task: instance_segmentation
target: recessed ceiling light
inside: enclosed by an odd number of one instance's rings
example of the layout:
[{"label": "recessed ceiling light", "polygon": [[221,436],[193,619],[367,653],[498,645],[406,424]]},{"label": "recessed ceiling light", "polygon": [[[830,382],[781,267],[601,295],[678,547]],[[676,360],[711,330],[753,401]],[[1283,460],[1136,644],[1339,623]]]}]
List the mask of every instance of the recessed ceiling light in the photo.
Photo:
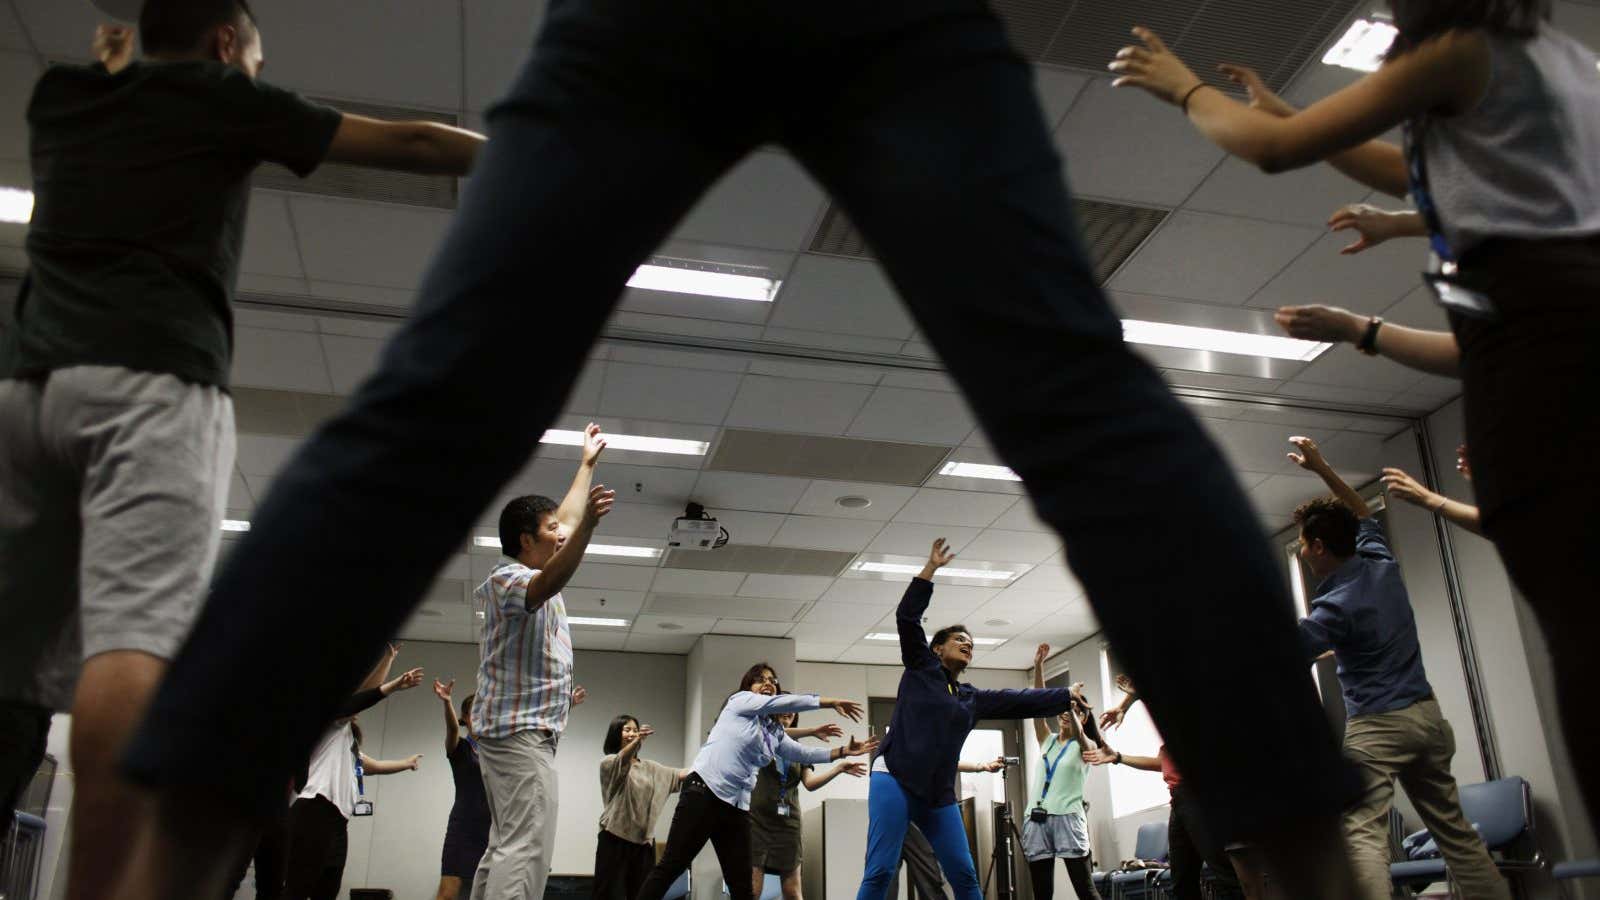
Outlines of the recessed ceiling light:
[{"label": "recessed ceiling light", "polygon": [[[900,636],[896,633],[870,633],[865,636],[865,640],[878,641],[898,641]],[[1006,643],[1007,639],[995,638],[975,638],[973,640],[974,644],[980,646],[995,646]]]},{"label": "recessed ceiling light", "polygon": [[[608,433],[603,435],[609,449],[681,455],[706,455],[710,444],[705,441],[650,437]],[[583,446],[585,439],[584,432],[580,431],[551,429],[545,432],[540,443],[568,446]]]},{"label": "recessed ceiling light", "polygon": [[773,278],[683,267],[645,264],[638,267],[626,284],[633,288],[763,302],[772,302],[782,282]]},{"label": "recessed ceiling light", "polygon": [[1379,20],[1357,19],[1322,59],[1323,63],[1369,72],[1376,71],[1381,65],[1398,32],[1393,24]]},{"label": "recessed ceiling light", "polygon": [[680,631],[685,627],[676,623],[668,622],[658,623],[657,627],[659,630],[670,631]]},{"label": "recessed ceiling light", "polygon": [[843,508],[854,510],[864,509],[870,507],[872,502],[869,498],[857,495],[846,495],[836,499],[836,505]]},{"label": "recessed ceiling light", "polygon": [[1012,624],[1011,620],[1003,618],[993,618],[986,620],[984,624],[989,627],[1004,627]]},{"label": "recessed ceiling light", "polygon": [[1286,337],[1192,326],[1134,320],[1123,320],[1124,340],[1129,343],[1281,359],[1303,362],[1313,360],[1333,345],[1327,343],[1308,341]]},{"label": "recessed ceiling light", "polygon": [[575,625],[610,627],[626,627],[630,624],[628,619],[619,618],[574,616],[568,616],[568,624]]},{"label": "recessed ceiling light", "polygon": [[[586,555],[608,556],[632,558],[653,559],[661,556],[662,550],[656,547],[590,543],[585,550]],[[496,550],[502,549],[499,537],[478,535],[473,537],[473,546]]]},{"label": "recessed ceiling light", "polygon": [[23,224],[29,223],[34,205],[34,194],[29,190],[16,188],[0,187],[0,222]]},{"label": "recessed ceiling light", "polygon": [[223,532],[249,532],[251,524],[248,520],[226,519],[222,519],[220,528]]},{"label": "recessed ceiling light", "polygon": [[[966,568],[955,568],[947,566],[935,572],[937,577],[959,578],[1002,581],[1012,579],[1017,573],[1013,571]],[[854,571],[884,574],[918,575],[924,567],[913,564],[888,563],[883,562],[860,562],[851,567]]]},{"label": "recessed ceiling light", "polygon": [[1020,476],[1006,466],[952,461],[945,464],[940,470],[939,475],[995,480],[1021,481]]}]

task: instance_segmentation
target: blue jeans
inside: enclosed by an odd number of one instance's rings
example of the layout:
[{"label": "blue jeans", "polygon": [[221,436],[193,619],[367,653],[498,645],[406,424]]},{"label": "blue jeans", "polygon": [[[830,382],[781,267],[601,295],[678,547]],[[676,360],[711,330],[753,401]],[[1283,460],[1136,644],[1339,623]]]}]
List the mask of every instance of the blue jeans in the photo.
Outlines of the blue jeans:
[{"label": "blue jeans", "polygon": [[[1007,465],[1021,474],[1039,513],[1061,536],[1109,640],[1140,687],[1193,789],[1243,830],[1341,809],[1340,759],[1299,647],[1287,586],[1252,510],[1219,451],[1151,367],[1130,349],[1081,249],[1062,166],[1033,86],[1033,74],[983,0],[815,0],[807,2],[552,0],[534,54],[487,120],[490,137],[451,226],[424,279],[415,312],[346,409],[323,426],[282,470],[213,585],[210,600],[129,748],[127,774],[144,784],[197,786],[216,800],[269,809],[348,694],[558,414],[629,275],[721,175],[761,143],[781,144],[825,186],[862,231]],[[1215,728],[1212,708],[1192,702],[1194,685],[1257,685],[1258,732],[1273,734],[1277,752],[1262,757],[1249,733]]]},{"label": "blue jeans", "polygon": [[869,827],[865,869],[857,900],[884,900],[899,866],[909,823],[915,823],[926,837],[957,900],[982,900],[982,893],[957,803],[933,808],[906,792],[892,775],[882,772],[872,772],[869,790]]}]

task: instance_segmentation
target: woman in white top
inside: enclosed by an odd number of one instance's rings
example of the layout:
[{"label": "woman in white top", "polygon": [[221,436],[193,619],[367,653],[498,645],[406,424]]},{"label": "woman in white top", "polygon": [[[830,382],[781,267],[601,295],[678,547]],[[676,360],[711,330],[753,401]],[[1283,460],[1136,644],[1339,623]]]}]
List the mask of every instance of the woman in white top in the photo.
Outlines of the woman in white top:
[{"label": "woman in white top", "polygon": [[604,807],[600,818],[594,870],[593,897],[597,900],[634,900],[655,862],[653,832],[669,795],[677,792],[689,769],[677,770],[638,755],[654,729],[625,714],[613,718],[604,740],[600,776]]},{"label": "woman in white top", "polygon": [[[1420,332],[1326,308],[1285,308],[1278,317],[1294,336],[1342,340],[1424,370],[1463,378],[1467,441],[1472,450],[1481,523],[1540,619],[1551,651],[1569,748],[1593,821],[1600,823],[1600,731],[1577,719],[1590,702],[1586,689],[1600,680],[1600,659],[1588,647],[1600,619],[1578,559],[1586,558],[1600,530],[1591,511],[1600,505],[1600,479],[1591,476],[1593,438],[1600,435],[1600,152],[1600,62],[1593,51],[1549,25],[1549,0],[1389,0],[1398,36],[1379,70],[1301,111],[1267,91],[1254,71],[1227,65],[1221,69],[1251,94],[1246,106],[1204,83],[1147,28],[1134,29],[1142,45],[1125,47],[1110,65],[1120,85],[1140,87],[1182,109],[1198,130],[1226,150],[1271,172],[1327,161],[1368,187],[1399,197],[1410,193],[1419,212],[1388,221],[1387,233],[1428,234],[1435,259],[1427,284],[1449,314],[1453,334]],[[1398,125],[1406,130],[1404,148],[1374,139]],[[1361,225],[1347,212],[1335,224]]]}]

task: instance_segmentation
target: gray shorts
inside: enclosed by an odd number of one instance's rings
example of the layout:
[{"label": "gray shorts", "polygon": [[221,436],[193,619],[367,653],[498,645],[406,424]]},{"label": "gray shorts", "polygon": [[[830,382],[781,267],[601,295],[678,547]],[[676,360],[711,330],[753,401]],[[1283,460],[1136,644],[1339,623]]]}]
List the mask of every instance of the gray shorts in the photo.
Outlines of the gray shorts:
[{"label": "gray shorts", "polygon": [[111,650],[136,650],[169,659],[187,634],[202,601],[217,554],[235,453],[232,399],[217,387],[196,385],[168,375],[97,366],[59,369],[43,379],[0,379],[0,700],[21,701],[59,710],[69,709],[83,660]]},{"label": "gray shorts", "polygon": [[1085,816],[1075,813],[1048,816],[1044,823],[1036,822],[1029,818],[1025,821],[1022,836],[1022,847],[1025,858],[1030,862],[1057,857],[1078,858],[1087,856],[1089,852],[1088,836]]}]

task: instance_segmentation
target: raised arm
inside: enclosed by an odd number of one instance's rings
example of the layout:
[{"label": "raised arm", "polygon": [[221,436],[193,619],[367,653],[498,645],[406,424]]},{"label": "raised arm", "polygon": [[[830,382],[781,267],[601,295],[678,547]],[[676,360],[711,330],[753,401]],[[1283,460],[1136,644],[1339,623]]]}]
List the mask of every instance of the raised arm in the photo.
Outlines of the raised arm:
[{"label": "raised arm", "polygon": [[1391,497],[1428,510],[1441,516],[1451,522],[1476,534],[1483,535],[1478,507],[1451,499],[1426,488],[1400,468],[1384,468],[1382,478],[1383,485]]},{"label": "raised arm", "polygon": [[610,512],[615,500],[615,492],[607,489],[601,484],[588,489],[583,515],[568,537],[554,553],[544,567],[530,577],[525,588],[525,608],[530,611],[537,609],[561,591],[576,572],[599,520]]},{"label": "raised arm", "polygon": [[1449,377],[1459,377],[1460,350],[1451,332],[1412,328],[1382,321],[1375,317],[1358,314],[1341,308],[1322,305],[1284,306],[1275,313],[1275,321],[1293,338],[1334,343],[1343,342],[1358,346],[1370,327],[1377,326],[1371,346],[1375,353],[1414,370]]},{"label": "raised arm", "polygon": [[1333,469],[1323,457],[1315,441],[1307,437],[1295,436],[1288,440],[1298,448],[1299,453],[1290,452],[1287,457],[1297,465],[1319,476],[1337,499],[1355,513],[1359,520],[1370,518],[1372,514],[1370,507]]},{"label": "raised arm", "polygon": [[941,538],[934,540],[928,559],[920,573],[909,584],[895,612],[903,665],[909,669],[937,667],[941,664],[928,645],[927,638],[922,626],[922,618],[931,600],[933,587],[932,580],[937,571],[954,559],[947,540]]},{"label": "raised arm", "polygon": [[585,428],[582,457],[570,487],[555,515],[563,527],[570,530],[575,529],[582,520],[597,463],[607,444],[599,426],[590,422]]},{"label": "raised arm", "polygon": [[375,760],[363,753],[361,757],[364,773],[371,775],[385,775],[408,771],[413,771],[419,768],[423,754],[415,754],[402,760]]},{"label": "raised arm", "polygon": [[119,25],[99,24],[96,29],[92,43],[93,55],[103,64],[109,73],[114,74],[118,73],[132,61],[134,46],[134,29]]},{"label": "raised arm", "polygon": [[[1047,643],[1041,643],[1036,649],[1033,670],[1033,687],[1042,690],[1045,686],[1043,671],[1044,662],[1048,655],[1050,648]],[[1044,719],[1036,717],[1033,721],[1037,741],[1042,747],[1047,741],[1051,730]]]},{"label": "raised arm", "polygon": [[[369,708],[396,692],[414,688],[422,683],[423,669],[419,667],[409,670],[400,676],[384,682],[376,687],[364,688],[351,695],[339,709],[336,718],[344,718],[356,715]],[[382,663],[376,673],[387,674],[388,663]]]},{"label": "raised arm", "polygon": [[482,134],[436,122],[416,121],[395,122],[344,113],[328,149],[326,160],[424,174],[467,175],[486,139]]},{"label": "raised arm", "polygon": [[618,772],[625,772],[639,753],[645,740],[653,734],[653,729],[650,725],[639,724],[638,737],[624,745],[617,755],[616,763]]},{"label": "raised arm", "polygon": [[395,642],[389,642],[375,664],[361,684],[357,688],[358,692],[378,687],[388,679],[390,671],[399,651],[399,645]]},{"label": "raised arm", "polygon": [[1119,704],[1109,709],[1101,716],[1099,724],[1102,731],[1121,724],[1126,714],[1139,699],[1139,695],[1125,675],[1118,675],[1117,686],[1125,692]]},{"label": "raised arm", "polygon": [[452,699],[452,694],[454,679],[447,683],[434,679],[434,691],[436,695],[443,703],[446,726],[445,747],[447,756],[455,751],[459,740],[459,728],[458,715]]}]

